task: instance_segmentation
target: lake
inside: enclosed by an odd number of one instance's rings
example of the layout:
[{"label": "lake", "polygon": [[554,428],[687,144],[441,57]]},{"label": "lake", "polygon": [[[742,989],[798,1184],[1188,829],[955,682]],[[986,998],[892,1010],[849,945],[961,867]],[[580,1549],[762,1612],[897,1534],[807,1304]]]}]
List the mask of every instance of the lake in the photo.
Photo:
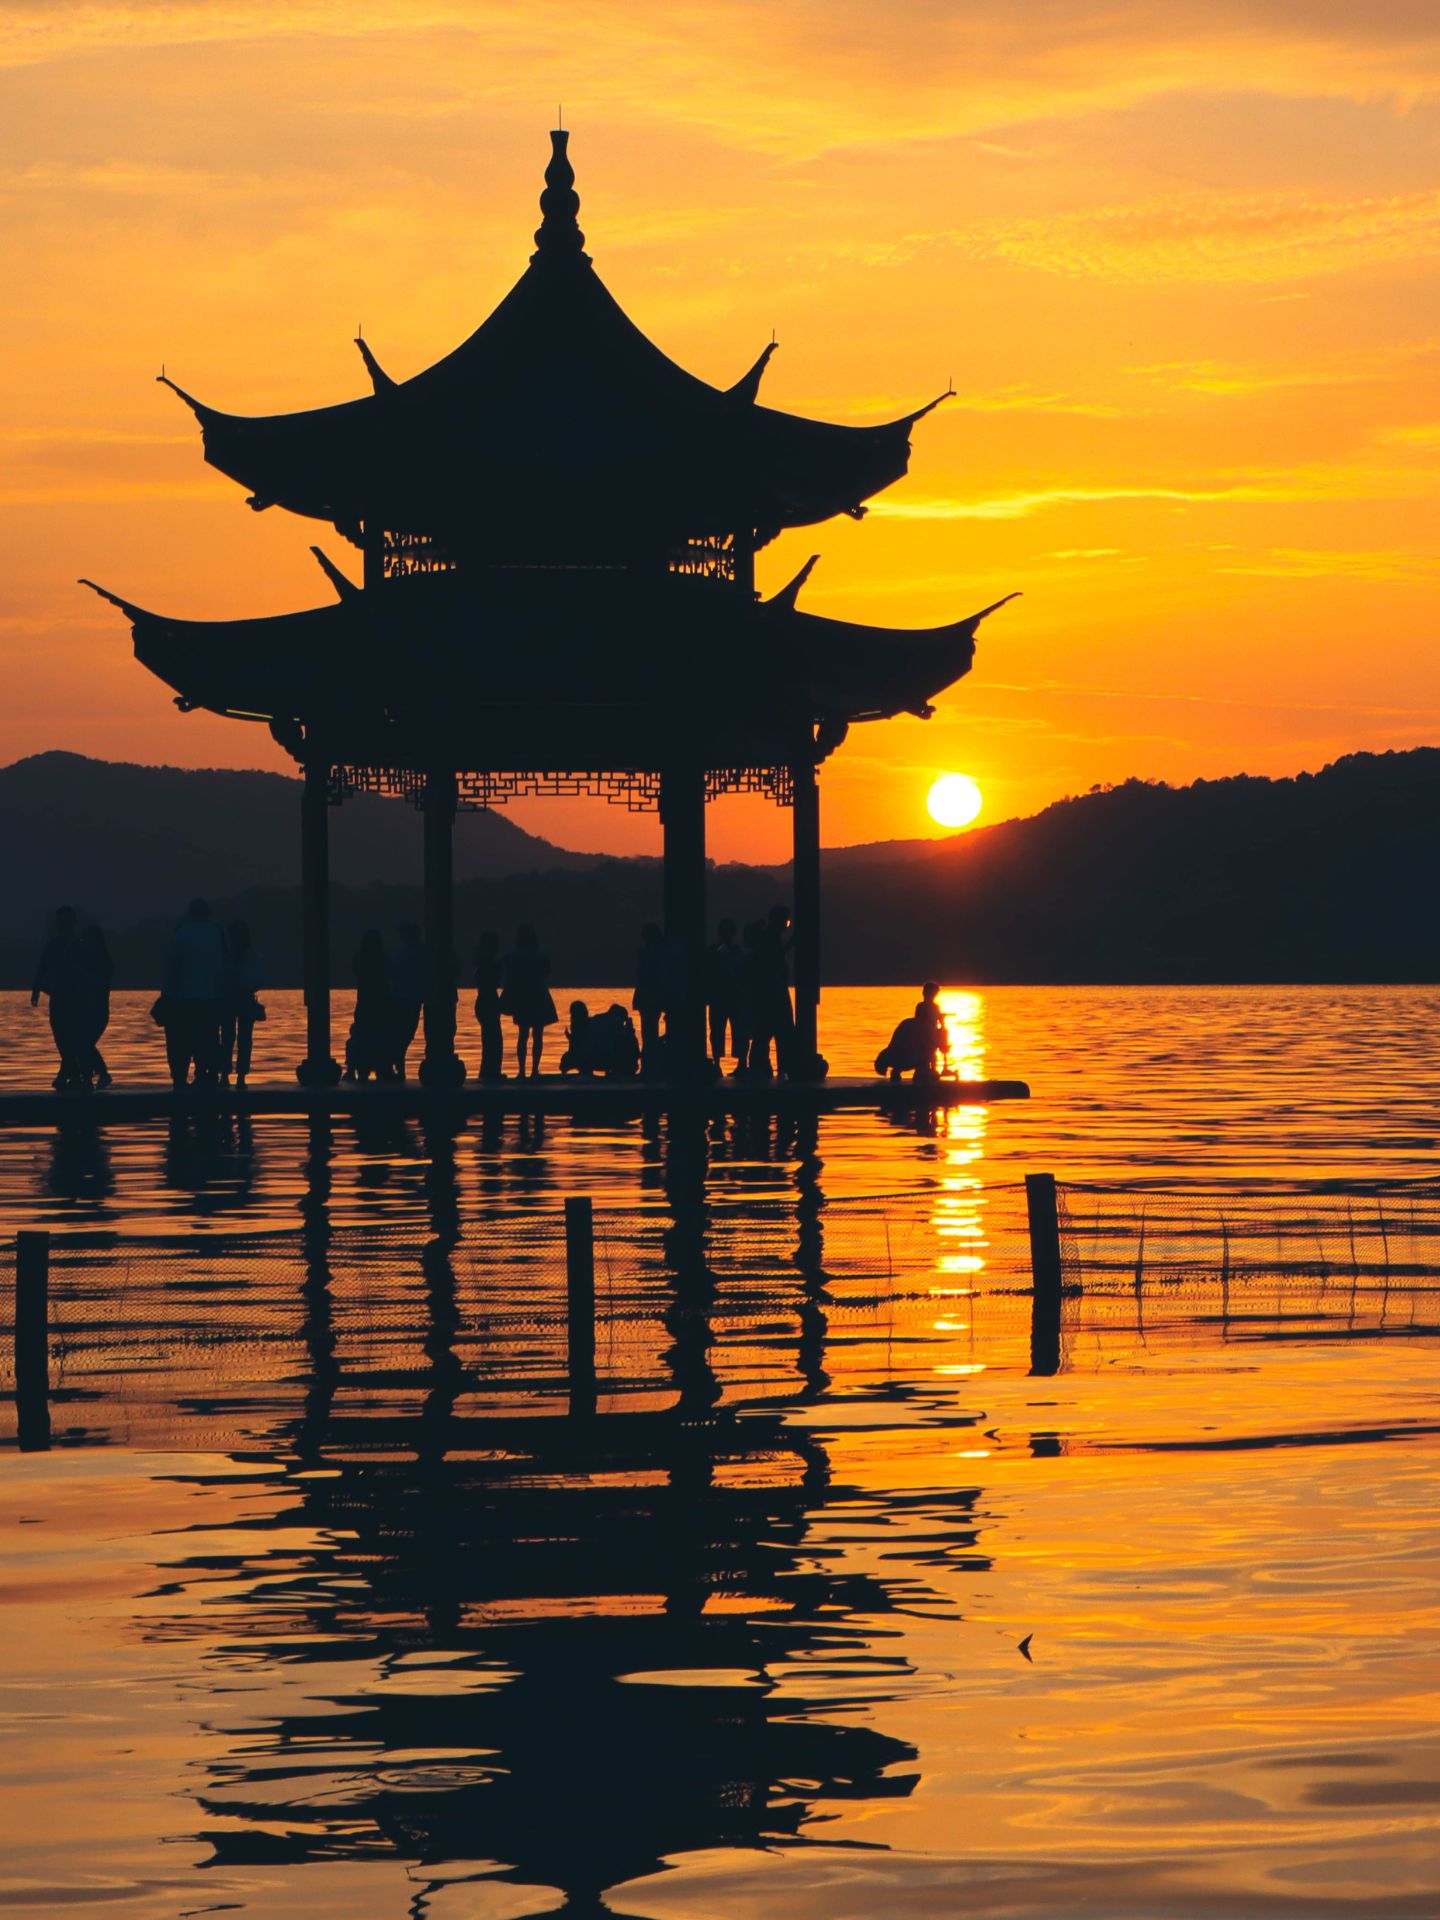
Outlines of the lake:
[{"label": "lake", "polygon": [[[1034,1098],[907,1122],[856,1112],[806,1122],[224,1117],[105,1124],[103,1095],[79,1122],[0,1129],[0,1234],[42,1225],[54,1232],[51,1447],[19,1452],[8,1397],[1,1412],[0,1904],[19,1914],[512,1916],[861,1917],[1440,1916],[1440,1416],[1440,1203],[1434,988],[980,989],[947,996],[953,1052],[967,1074],[1028,1079]],[[598,1319],[593,1385],[568,1347],[560,1198],[594,1199]],[[898,989],[831,989],[821,1013],[833,1070],[861,1074],[914,995]],[[1022,1176],[1060,1177],[1070,1294],[1042,1314],[1029,1293]],[[44,1084],[51,1071],[44,1015],[0,998],[0,1084]],[[120,995],[106,1049],[118,1079],[159,1077],[148,995]],[[298,996],[268,993],[256,1072],[285,1078],[301,1049]]]}]

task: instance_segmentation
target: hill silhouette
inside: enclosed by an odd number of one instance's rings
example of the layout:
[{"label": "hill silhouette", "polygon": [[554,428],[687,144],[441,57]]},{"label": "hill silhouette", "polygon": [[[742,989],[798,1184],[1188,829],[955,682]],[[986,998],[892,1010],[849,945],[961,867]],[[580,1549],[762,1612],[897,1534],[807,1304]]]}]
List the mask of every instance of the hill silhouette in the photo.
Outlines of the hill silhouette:
[{"label": "hill silhouette", "polygon": [[[1039,814],[942,840],[883,843],[825,852],[825,977],[833,983],[915,981],[930,973],[952,982],[1429,981],[1440,978],[1440,748],[1344,756],[1318,773],[1277,780],[1243,775],[1178,787],[1135,780],[1051,805]],[[24,879],[6,889],[0,981],[27,984],[42,914],[60,889],[112,928],[120,984],[151,985],[182,901],[203,886],[223,913],[250,918],[276,985],[299,983],[295,783],[280,776],[123,767],[50,753],[0,771],[0,827]],[[494,815],[470,815],[457,829],[456,928],[466,949],[481,926],[495,926],[507,941],[522,919],[536,922],[565,982],[612,984],[630,979],[639,924],[661,912],[659,863],[568,853]],[[348,984],[348,958],[364,927],[419,917],[417,821],[397,803],[364,798],[338,810],[335,835],[334,944],[337,983]],[[757,917],[789,890],[785,869],[729,865],[711,871],[710,916]]]},{"label": "hill silhouette", "polygon": [[[171,915],[195,892],[230,898],[255,887],[299,887],[298,779],[260,771],[194,770],[104,761],[52,750],[0,767],[0,826],[5,838],[4,888],[0,892],[0,937],[32,938],[60,894],[109,927],[128,927],[154,915]],[[421,829],[415,810],[403,802],[360,794],[332,813],[332,876],[341,887],[407,881],[419,874]],[[589,864],[595,856],[572,853],[527,833],[498,812],[460,815],[455,836],[455,871],[461,881],[525,870]]]}]

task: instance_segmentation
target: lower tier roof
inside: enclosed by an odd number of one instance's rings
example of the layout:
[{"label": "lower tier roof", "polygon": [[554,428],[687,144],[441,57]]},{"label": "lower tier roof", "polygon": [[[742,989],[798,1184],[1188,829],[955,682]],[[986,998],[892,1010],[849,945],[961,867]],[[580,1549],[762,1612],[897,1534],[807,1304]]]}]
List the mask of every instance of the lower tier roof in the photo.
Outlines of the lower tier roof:
[{"label": "lower tier roof", "polygon": [[729,585],[672,575],[645,580],[619,572],[498,570],[484,575],[410,575],[363,592],[338,579],[338,603],[280,616],[221,622],[174,620],[95,587],[131,621],[136,658],[176,692],[180,705],[274,724],[278,735],[325,742],[335,758],[374,764],[495,768],[523,766],[660,767],[682,754],[714,765],[777,764],[794,758],[797,733],[836,740],[849,723],[907,713],[928,716],[932,700],[971,669],[978,625],[995,607],[939,628],[902,630],[837,621],[798,611],[792,587],[768,602],[751,602]]}]

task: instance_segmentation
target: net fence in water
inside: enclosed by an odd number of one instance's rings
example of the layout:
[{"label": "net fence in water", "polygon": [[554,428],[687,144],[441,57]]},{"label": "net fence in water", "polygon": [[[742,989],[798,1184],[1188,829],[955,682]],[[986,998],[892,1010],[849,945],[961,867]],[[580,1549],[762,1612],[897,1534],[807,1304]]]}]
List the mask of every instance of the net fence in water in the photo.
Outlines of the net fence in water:
[{"label": "net fence in water", "polygon": [[1129,1188],[1068,1184],[1061,1190],[1065,1217],[1061,1251],[1067,1282],[1089,1290],[1259,1279],[1327,1280],[1341,1277],[1368,1284],[1431,1280],[1440,1274],[1440,1184],[1428,1183],[1365,1191],[1244,1189],[1202,1193],[1137,1192]]},{"label": "net fence in water", "polygon": [[[539,1203],[464,1220],[440,1210],[427,1237],[407,1227],[334,1225],[313,1205],[295,1231],[135,1238],[85,1232],[53,1235],[48,1273],[51,1373],[57,1427],[116,1438],[115,1408],[133,1411],[123,1438],[175,1433],[156,1409],[184,1412],[187,1444],[220,1446],[337,1396],[362,1423],[462,1401],[478,1412],[519,1416],[564,1402],[571,1389],[565,1221],[560,1205]],[[827,1201],[811,1187],[782,1200],[697,1199],[594,1211],[595,1365],[603,1398],[631,1406],[780,1404],[853,1379],[978,1370],[978,1362],[1036,1366],[1030,1248],[1024,1187],[965,1184],[920,1193]],[[1086,1334],[1110,1342],[1152,1335],[1165,1318],[1234,1339],[1265,1317],[1324,1325],[1327,1334],[1432,1333],[1440,1281],[1440,1185],[1356,1192],[1313,1190],[1166,1192],[1068,1184],[1057,1191],[1064,1307],[1050,1342],[1056,1367]],[[13,1287],[0,1288],[0,1385],[13,1386]]]}]

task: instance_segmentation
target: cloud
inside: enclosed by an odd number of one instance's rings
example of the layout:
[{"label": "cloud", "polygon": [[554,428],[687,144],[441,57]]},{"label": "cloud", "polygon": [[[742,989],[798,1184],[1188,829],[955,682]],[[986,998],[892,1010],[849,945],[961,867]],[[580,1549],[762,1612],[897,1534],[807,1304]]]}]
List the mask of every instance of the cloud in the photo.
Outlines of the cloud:
[{"label": "cloud", "polygon": [[1069,486],[1061,485],[974,498],[953,495],[912,498],[881,497],[871,503],[867,511],[878,518],[917,521],[1016,520],[1057,507],[1126,503],[1192,506],[1429,498],[1440,486],[1430,465],[1423,460],[1407,465],[1379,463],[1369,448],[1349,458],[1329,463],[1302,462],[1290,467],[1241,470],[1184,486],[1141,481]]},{"label": "cloud", "polygon": [[1433,585],[1440,583],[1440,556],[1428,558],[1413,551],[1399,549],[1350,552],[1329,549],[1265,548],[1249,559],[1228,564],[1218,570],[1228,574],[1297,579],[1346,579],[1364,582]]},{"label": "cloud", "polygon": [[[448,43],[444,85],[423,87],[416,98],[424,113],[462,111],[455,79],[475,85],[477,100],[531,103],[556,78],[585,110],[685,122],[750,150],[792,155],[1000,135],[1010,128],[1130,107],[1175,93],[1241,93],[1412,102],[1440,88],[1440,41],[1432,7],[1387,0],[1347,7],[1305,0],[1176,0],[1165,8],[1101,7],[1096,0],[1027,0],[1026,7],[1000,7],[991,0],[888,0],[881,34],[872,0],[791,0],[782,8],[757,0],[675,0],[663,12],[638,0],[595,0],[582,12],[560,0],[289,0],[283,8],[268,0],[4,0],[0,5],[0,68],[242,44],[292,48],[310,42],[332,61],[337,44],[381,55],[422,39]],[[393,74],[376,92],[382,114],[395,91]],[[330,112],[349,90],[344,83],[320,102]]]},{"label": "cloud", "polygon": [[981,224],[952,236],[954,243],[974,256],[1051,274],[1127,282],[1265,283],[1413,262],[1431,265],[1440,241],[1440,189],[1381,196],[1321,199],[1290,193],[1212,192],[1171,196],[1125,205]]}]

